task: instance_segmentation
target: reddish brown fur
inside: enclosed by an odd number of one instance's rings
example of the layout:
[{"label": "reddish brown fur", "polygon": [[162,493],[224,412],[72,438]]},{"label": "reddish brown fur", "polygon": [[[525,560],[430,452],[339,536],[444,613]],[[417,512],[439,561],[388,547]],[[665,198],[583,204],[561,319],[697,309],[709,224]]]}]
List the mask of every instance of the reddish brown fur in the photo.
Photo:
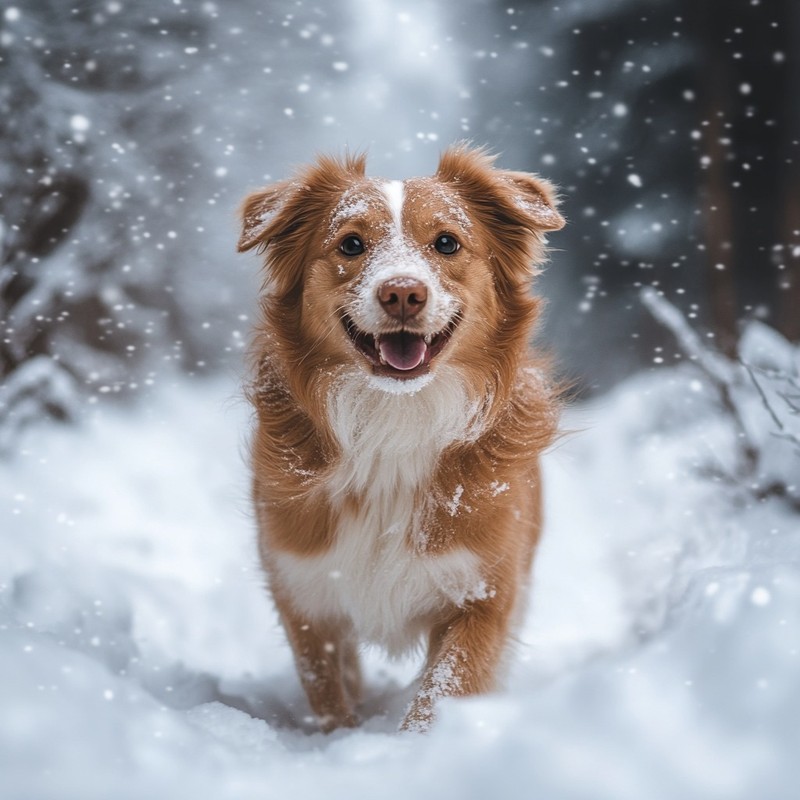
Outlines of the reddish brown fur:
[{"label": "reddish brown fur", "polygon": [[[528,343],[540,304],[529,292],[530,279],[545,256],[543,232],[562,227],[552,187],[539,177],[494,169],[491,157],[459,145],[443,154],[436,176],[406,182],[405,219],[414,242],[431,241],[438,231],[435,214],[447,212],[441,191],[460,200],[472,224],[459,232],[464,245],[457,259],[432,254],[445,286],[456,294],[464,312],[456,333],[438,359],[459,371],[471,397],[483,402],[483,430],[475,440],[452,443],[440,455],[429,484],[418,487],[415,502],[425,509],[425,540],[406,532],[407,546],[421,560],[464,548],[478,557],[491,597],[443,605],[427,619],[428,657],[419,692],[404,720],[405,728],[423,728],[432,720],[434,699],[443,694],[470,694],[490,691],[511,632],[513,611],[521,605],[541,524],[539,455],[556,433],[557,400],[542,371],[545,365],[529,360]],[[342,455],[328,415],[327,400],[340,369],[370,369],[341,328],[341,308],[359,275],[358,264],[347,262],[346,275],[334,267],[342,259],[327,234],[331,215],[345,191],[375,194],[375,184],[365,177],[363,157],[340,160],[323,158],[291,180],[251,195],[244,204],[241,249],[265,248],[267,285],[253,347],[254,380],[249,393],[259,419],[252,450],[253,484],[263,562],[269,575],[274,571],[274,553],[291,553],[306,559],[326,552],[333,545],[344,509],[357,509],[370,498],[354,492],[341,504],[332,503],[326,489]],[[310,703],[324,729],[355,724],[354,705],[360,682],[353,630],[341,621],[308,618],[297,611],[295,600],[273,580],[273,594],[287,632]],[[445,501],[459,486],[470,501],[469,513],[451,514]],[[362,234],[367,240],[384,222],[365,215]],[[508,484],[508,491],[495,492],[488,487]],[[445,668],[449,679],[442,689],[441,673]]]}]

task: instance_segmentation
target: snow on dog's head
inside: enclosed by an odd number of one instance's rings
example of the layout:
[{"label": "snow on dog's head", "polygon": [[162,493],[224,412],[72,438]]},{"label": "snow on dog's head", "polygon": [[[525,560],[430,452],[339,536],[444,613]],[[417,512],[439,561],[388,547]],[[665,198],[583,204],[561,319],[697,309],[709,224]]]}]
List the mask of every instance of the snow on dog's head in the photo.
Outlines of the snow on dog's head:
[{"label": "snow on dog's head", "polygon": [[552,185],[535,175],[494,169],[491,156],[460,144],[444,152],[435,176],[397,182],[365,176],[365,157],[321,158],[292,179],[252,194],[244,203],[240,251],[258,247],[266,250],[267,297],[265,309],[273,334],[270,346],[289,362],[336,372],[358,370],[379,378],[390,387],[434,375],[446,363],[463,372],[498,370],[505,349],[524,347],[537,306],[528,291],[530,279],[544,256],[544,233],[563,227]]}]

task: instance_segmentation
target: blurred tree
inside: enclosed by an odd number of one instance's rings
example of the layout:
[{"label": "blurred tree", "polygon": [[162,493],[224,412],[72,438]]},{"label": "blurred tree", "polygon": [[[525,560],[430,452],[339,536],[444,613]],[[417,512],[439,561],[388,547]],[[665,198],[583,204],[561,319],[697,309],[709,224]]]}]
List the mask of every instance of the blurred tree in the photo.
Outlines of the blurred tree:
[{"label": "blurred tree", "polygon": [[788,338],[800,339],[800,240],[800,122],[796,107],[798,67],[794,42],[800,26],[796,3],[786,0],[754,3],[750,0],[727,2],[723,15],[709,3],[682,3],[696,51],[694,70],[701,100],[699,125],[705,127],[703,141],[708,164],[700,187],[702,207],[706,222],[707,272],[709,276],[711,321],[723,349],[732,354],[740,317],[756,314],[768,319]]},{"label": "blurred tree", "polygon": [[[551,296],[576,299],[562,303],[547,323],[570,361],[593,382],[605,384],[652,356],[657,332],[640,307],[636,293],[640,285],[653,284],[667,291],[690,315],[709,327],[722,351],[731,353],[742,318],[767,319],[793,341],[800,337],[800,117],[796,97],[800,76],[795,40],[800,33],[800,6],[791,0],[699,0],[564,0],[493,4],[494,17],[477,34],[475,45],[496,58],[475,61],[477,98],[485,119],[472,130],[477,139],[499,143],[500,149],[528,149],[528,163],[562,184],[569,225],[554,242],[560,250],[545,278]],[[582,345],[588,336],[605,354],[601,371]]]},{"label": "blurred tree", "polygon": [[162,102],[165,78],[176,70],[176,53],[200,41],[204,30],[177,5],[90,1],[74,5],[51,0],[0,6],[0,198],[0,316],[3,334],[0,343],[0,418],[11,430],[45,410],[58,415],[69,415],[77,386],[87,384],[104,393],[135,385],[150,342],[174,335],[182,323],[171,293],[169,243],[179,210],[180,185],[170,185],[170,176],[189,173],[192,151],[173,135],[160,138],[152,129],[184,125],[182,112]]}]

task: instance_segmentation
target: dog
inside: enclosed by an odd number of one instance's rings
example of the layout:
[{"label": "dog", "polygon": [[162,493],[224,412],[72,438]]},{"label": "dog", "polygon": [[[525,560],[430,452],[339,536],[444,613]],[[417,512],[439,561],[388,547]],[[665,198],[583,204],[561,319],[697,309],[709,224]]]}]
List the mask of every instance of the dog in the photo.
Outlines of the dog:
[{"label": "dog", "polygon": [[434,176],[398,181],[366,177],[364,156],[322,157],[289,179],[250,194],[242,204],[239,252],[256,248],[265,254],[265,281],[252,346],[252,382],[247,392],[256,412],[252,449],[253,503],[258,524],[260,558],[310,706],[322,731],[355,726],[361,687],[358,645],[376,643],[394,657],[426,644],[427,660],[400,729],[424,732],[433,723],[439,699],[489,692],[497,686],[524,602],[541,523],[539,456],[556,436],[560,398],[543,360],[532,359],[528,344],[541,302],[530,293],[531,279],[546,256],[546,233],[563,227],[554,186],[537,175],[498,169],[486,151],[458,143],[443,152]]}]

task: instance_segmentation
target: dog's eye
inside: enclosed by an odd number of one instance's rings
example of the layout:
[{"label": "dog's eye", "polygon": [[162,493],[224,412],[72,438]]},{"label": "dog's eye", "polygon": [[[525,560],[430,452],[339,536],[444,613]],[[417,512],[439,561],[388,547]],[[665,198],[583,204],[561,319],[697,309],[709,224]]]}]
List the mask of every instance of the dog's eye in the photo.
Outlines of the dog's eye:
[{"label": "dog's eye", "polygon": [[460,244],[453,236],[446,234],[441,234],[436,240],[434,244],[435,249],[440,253],[446,255],[452,255],[460,249]]},{"label": "dog's eye", "polygon": [[361,239],[357,236],[353,235],[348,235],[342,242],[339,248],[342,253],[347,256],[356,256],[362,254],[365,248]]}]

